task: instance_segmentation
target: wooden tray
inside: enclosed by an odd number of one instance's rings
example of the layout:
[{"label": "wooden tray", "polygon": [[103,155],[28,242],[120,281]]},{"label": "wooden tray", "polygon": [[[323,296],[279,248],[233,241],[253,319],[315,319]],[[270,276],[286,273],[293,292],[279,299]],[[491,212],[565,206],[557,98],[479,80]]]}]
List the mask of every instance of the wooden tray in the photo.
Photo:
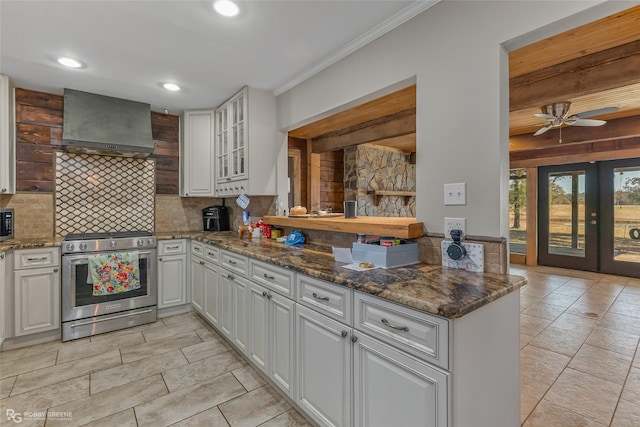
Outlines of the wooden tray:
[{"label": "wooden tray", "polygon": [[294,215],[290,215],[287,217],[294,218],[324,218],[339,217],[343,217],[345,213],[329,213],[324,215],[312,214]]}]

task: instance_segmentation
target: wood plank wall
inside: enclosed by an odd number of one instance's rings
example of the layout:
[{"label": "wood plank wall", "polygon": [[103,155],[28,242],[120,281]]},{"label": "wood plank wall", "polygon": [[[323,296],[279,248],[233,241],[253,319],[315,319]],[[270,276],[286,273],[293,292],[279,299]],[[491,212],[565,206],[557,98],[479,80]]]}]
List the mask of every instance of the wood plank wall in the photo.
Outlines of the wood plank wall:
[{"label": "wood plank wall", "polygon": [[308,163],[307,140],[293,137],[288,137],[288,147],[294,149],[299,150],[301,155],[300,170],[300,175],[297,184],[300,188],[301,195],[300,199],[300,203],[302,206],[309,207],[310,205],[307,182],[308,178]]},{"label": "wood plank wall", "polygon": [[[16,190],[22,192],[53,192],[55,176],[55,152],[62,150],[63,96],[17,88],[16,93]],[[179,116],[151,112],[152,132],[155,143],[155,148],[152,157],[156,159],[156,194],[179,194]]]},{"label": "wood plank wall", "polygon": [[344,149],[335,151],[325,152],[321,154],[320,167],[320,209],[331,208],[335,211],[339,212],[343,212],[344,190]]}]

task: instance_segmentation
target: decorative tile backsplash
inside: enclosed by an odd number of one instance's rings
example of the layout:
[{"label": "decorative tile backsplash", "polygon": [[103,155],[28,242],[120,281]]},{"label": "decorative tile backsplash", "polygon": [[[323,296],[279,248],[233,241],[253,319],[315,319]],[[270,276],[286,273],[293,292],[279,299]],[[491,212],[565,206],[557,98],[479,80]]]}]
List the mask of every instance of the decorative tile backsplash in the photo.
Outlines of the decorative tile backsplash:
[{"label": "decorative tile backsplash", "polygon": [[155,211],[155,164],[153,160],[66,153],[58,151],[56,159],[55,202],[55,235],[64,236],[70,233],[143,230],[154,231]]}]

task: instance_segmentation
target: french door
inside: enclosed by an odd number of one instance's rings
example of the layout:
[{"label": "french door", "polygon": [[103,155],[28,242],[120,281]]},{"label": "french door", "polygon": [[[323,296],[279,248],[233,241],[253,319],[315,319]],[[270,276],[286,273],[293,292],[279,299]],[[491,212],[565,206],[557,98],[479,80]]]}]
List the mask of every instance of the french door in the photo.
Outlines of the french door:
[{"label": "french door", "polygon": [[640,159],[630,159],[543,167],[539,168],[538,195],[538,246],[538,264],[636,277],[640,277]]}]

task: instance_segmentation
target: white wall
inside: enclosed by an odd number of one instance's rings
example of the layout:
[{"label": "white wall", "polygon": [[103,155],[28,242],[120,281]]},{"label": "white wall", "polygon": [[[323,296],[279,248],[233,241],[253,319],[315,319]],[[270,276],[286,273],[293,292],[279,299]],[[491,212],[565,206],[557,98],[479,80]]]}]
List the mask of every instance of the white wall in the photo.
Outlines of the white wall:
[{"label": "white wall", "polygon": [[[468,234],[486,236],[508,236],[508,57],[503,43],[516,39],[511,45],[519,47],[555,32],[563,31],[632,6],[631,2],[609,2],[594,8],[600,1],[451,1],[445,0],[406,23],[288,91],[278,96],[278,125],[281,130],[292,129],[343,106],[403,80],[416,77],[417,87],[417,219],[425,223],[428,232],[443,232],[443,217],[466,217]],[[464,181],[467,186],[467,204],[463,206],[443,206],[443,184]],[[278,183],[286,182],[286,150],[280,150]],[[562,19],[551,27],[539,29]],[[575,16],[589,8],[593,9]]]}]

